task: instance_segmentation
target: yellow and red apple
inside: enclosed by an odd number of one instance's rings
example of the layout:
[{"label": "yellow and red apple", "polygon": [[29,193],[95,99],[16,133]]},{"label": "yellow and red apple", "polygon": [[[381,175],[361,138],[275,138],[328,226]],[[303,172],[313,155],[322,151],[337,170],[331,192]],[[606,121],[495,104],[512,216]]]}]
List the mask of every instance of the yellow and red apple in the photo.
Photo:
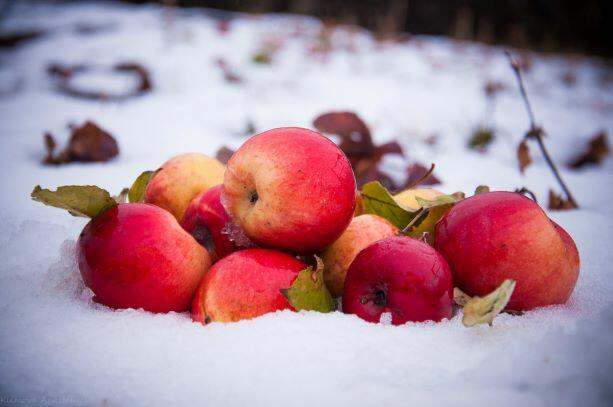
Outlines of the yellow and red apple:
[{"label": "yellow and red apple", "polygon": [[290,287],[300,272],[304,270],[307,266],[292,256],[278,251],[267,249],[247,249],[232,253],[217,262],[206,274],[199,286],[192,303],[192,320],[206,324],[210,322],[233,322],[241,320],[254,318],[275,311],[293,308],[281,291]]},{"label": "yellow and red apple", "polygon": [[223,182],[224,170],[224,165],[214,158],[199,153],[189,153],[176,156],[165,162],[155,174],[147,186],[145,193],[144,202],[153,204],[167,210],[180,222],[190,202],[200,193]]},{"label": "yellow and red apple", "polygon": [[365,214],[354,217],[349,226],[338,239],[322,252],[322,259],[324,263],[324,277],[326,285],[333,297],[340,297],[343,293],[343,287],[347,271],[351,263],[360,251],[376,241],[387,237],[394,236],[397,232],[397,228],[385,219],[376,215],[369,214]]}]

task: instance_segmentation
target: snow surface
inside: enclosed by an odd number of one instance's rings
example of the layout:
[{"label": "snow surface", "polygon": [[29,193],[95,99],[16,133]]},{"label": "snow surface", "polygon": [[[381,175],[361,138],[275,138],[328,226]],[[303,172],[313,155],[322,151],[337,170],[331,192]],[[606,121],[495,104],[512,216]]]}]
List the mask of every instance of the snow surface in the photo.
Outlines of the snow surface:
[{"label": "snow surface", "polygon": [[[613,161],[577,172],[562,170],[582,206],[581,210],[551,213],[552,218],[566,228],[578,244],[582,260],[581,278],[568,305],[532,311],[521,317],[501,315],[492,327],[463,328],[459,317],[438,324],[374,325],[350,315],[282,312],[235,324],[194,325],[187,314],[156,315],[136,310],[114,311],[91,302],[91,293],[84,288],[73,259],[74,242],[85,221],[29,201],[33,185],[97,184],[117,193],[142,170],[155,168],[173,154],[196,151],[212,154],[222,145],[238,146],[244,139],[248,120],[259,130],[286,125],[310,126],[315,115],[330,110],[356,110],[370,125],[378,142],[399,138],[411,159],[437,163],[443,191],[471,191],[480,183],[496,189],[531,188],[544,203],[548,186],[557,187],[535,148],[535,165],[522,177],[516,167],[515,146],[529,125],[502,48],[419,36],[406,43],[379,43],[362,31],[340,30],[333,35],[333,52],[323,58],[308,53],[319,31],[319,22],[305,17],[236,15],[225,35],[219,34],[214,14],[195,10],[176,11],[170,19],[161,7],[92,3],[53,5],[15,5],[2,29],[45,28],[48,35],[13,50],[0,52],[0,310],[0,404],[132,405],[306,405],[612,405],[613,327],[611,251]],[[556,160],[562,164],[583,148],[587,139],[600,128],[613,133],[611,72],[600,61],[584,57],[528,54],[533,65],[525,80],[537,117],[549,134],[547,144]],[[109,65],[125,61],[139,61],[151,69],[155,89],[149,95],[119,103],[87,102],[56,94],[44,68],[53,62],[90,62]],[[42,167],[43,131],[51,131],[62,145],[68,136],[66,123],[79,123],[91,118],[118,138],[122,154],[113,163]],[[498,99],[494,120],[500,135],[486,155],[470,151],[465,146],[470,131],[484,120],[485,104],[482,88],[486,80],[498,80],[510,86]],[[271,65],[254,65],[250,57],[266,43],[282,39],[282,47]],[[221,56],[245,82],[227,84],[215,61]],[[86,24],[101,27],[99,32],[83,36],[76,29]],[[575,85],[565,85],[561,78],[570,71],[577,78]],[[434,134],[439,140],[434,146],[424,142]],[[111,87],[130,86],[116,78]]]}]

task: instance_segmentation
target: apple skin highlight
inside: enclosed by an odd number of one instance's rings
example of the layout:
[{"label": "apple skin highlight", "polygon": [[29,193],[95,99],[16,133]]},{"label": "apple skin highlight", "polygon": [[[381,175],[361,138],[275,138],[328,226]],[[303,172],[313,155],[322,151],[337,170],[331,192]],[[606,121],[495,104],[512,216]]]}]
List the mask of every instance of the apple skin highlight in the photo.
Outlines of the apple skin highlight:
[{"label": "apple skin highlight", "polygon": [[247,249],[233,253],[217,262],[206,274],[199,286],[193,299],[191,311],[193,320],[205,324],[211,322],[233,322],[245,319],[251,319],[275,311],[293,308],[280,290],[289,288],[301,271],[308,267],[290,255],[273,250],[265,249]]},{"label": "apple skin highlight", "polygon": [[429,245],[409,237],[399,236],[379,240],[360,252],[350,266],[345,280],[343,300],[343,312],[356,315],[369,322],[379,322],[383,313],[391,313],[391,324],[400,325],[407,322],[438,321],[452,316],[453,288],[451,272],[444,258]]},{"label": "apple skin highlight", "polygon": [[118,205],[105,211],[91,220],[81,233],[77,243],[79,269],[85,283],[95,294],[94,301],[115,308],[142,308],[148,311],[159,313],[174,311],[180,312],[188,310],[191,300],[200,281],[212,263],[208,253],[193,237],[183,230],[170,213],[153,205],[136,203]]},{"label": "apple skin highlight", "polygon": [[229,161],[225,172],[223,200],[229,213],[250,239],[260,246],[276,248],[290,252],[303,254],[319,252],[339,237],[349,224],[353,216],[356,196],[356,182],[350,163],[341,150],[331,141],[319,133],[301,128],[290,127],[270,130],[254,136],[236,151]]},{"label": "apple skin highlight", "polygon": [[506,279],[514,279],[517,284],[506,309],[521,311],[543,306],[565,303],[571,295],[579,275],[580,263],[578,250],[572,238],[558,225],[549,219],[547,215],[535,202],[520,194],[511,192],[490,192],[473,196],[458,203],[437,224],[435,246],[447,260],[452,270],[455,284],[470,296],[483,296],[492,291]]}]

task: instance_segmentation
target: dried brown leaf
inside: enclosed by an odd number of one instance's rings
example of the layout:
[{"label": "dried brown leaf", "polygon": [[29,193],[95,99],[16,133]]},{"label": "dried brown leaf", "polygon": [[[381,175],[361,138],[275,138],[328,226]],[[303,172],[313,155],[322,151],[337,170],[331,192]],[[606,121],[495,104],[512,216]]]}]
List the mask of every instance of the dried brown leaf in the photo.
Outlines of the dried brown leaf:
[{"label": "dried brown leaf", "polygon": [[52,155],[56,145],[52,135],[46,132],[44,138],[47,155],[44,161],[45,164],[61,164],[71,162],[105,162],[115,157],[119,154],[119,148],[115,138],[90,120],[81,126],[73,128],[71,137],[69,142],[67,148],[56,155]]},{"label": "dried brown leaf", "polygon": [[529,147],[525,138],[518,146],[517,151],[517,157],[519,165],[520,172],[523,174],[526,168],[532,163],[532,159],[530,153]]},{"label": "dried brown leaf", "polygon": [[228,64],[224,58],[218,58],[216,62],[217,65],[222,72],[225,80],[230,83],[240,83],[244,80],[237,74],[234,71]]},{"label": "dried brown leaf", "polygon": [[221,162],[221,163],[226,164],[234,153],[234,150],[231,149],[226,146],[221,146],[223,147],[219,148],[216,154],[216,159]]},{"label": "dried brown leaf", "polygon": [[548,208],[552,210],[564,210],[575,209],[578,207],[571,201],[573,200],[563,198],[562,196],[557,194],[552,190],[550,188],[549,193],[549,199]]},{"label": "dried brown leaf", "polygon": [[316,129],[324,133],[334,134],[341,137],[340,147],[347,156],[351,159],[367,157],[372,157],[375,152],[375,147],[373,143],[370,131],[367,126],[358,115],[352,112],[331,112],[320,115],[315,119],[313,124]]},{"label": "dried brown leaf", "polygon": [[[150,91],[153,87],[149,71],[141,64],[129,62],[117,63],[111,67],[101,67],[85,64],[81,64],[67,65],[58,63],[54,63],[47,66],[47,73],[56,81],[56,89],[60,92],[73,97],[90,100],[113,101],[119,101],[134,97],[139,96]],[[136,79],[135,86],[126,92],[116,94],[102,90],[92,90],[75,86],[73,82],[77,76],[95,70],[99,70],[110,75],[114,75],[120,73],[131,73]]]},{"label": "dried brown leaf", "polygon": [[574,159],[569,163],[569,167],[577,169],[590,164],[600,165],[610,154],[610,149],[606,132],[603,130],[595,134],[589,141],[586,151]]},{"label": "dried brown leaf", "polygon": [[489,81],[485,83],[484,88],[484,92],[488,98],[494,97],[499,93],[507,89],[507,85],[501,82],[497,81]]},{"label": "dried brown leaf", "polygon": [[419,185],[436,185],[442,182],[432,173],[428,176],[424,178],[424,177],[431,169],[419,163],[413,163],[407,167],[407,178],[405,182],[401,189],[405,189],[411,187],[416,187]]}]

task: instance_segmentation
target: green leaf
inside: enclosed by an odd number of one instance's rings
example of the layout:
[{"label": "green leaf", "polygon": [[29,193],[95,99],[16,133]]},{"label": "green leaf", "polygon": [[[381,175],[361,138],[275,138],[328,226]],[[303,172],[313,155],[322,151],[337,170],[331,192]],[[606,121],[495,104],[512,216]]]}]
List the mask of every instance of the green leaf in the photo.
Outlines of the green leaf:
[{"label": "green leaf", "polygon": [[302,270],[289,288],[280,290],[292,306],[297,310],[309,310],[327,313],[334,310],[334,302],[331,295],[325,285],[323,275],[323,261],[317,256],[317,266],[316,271],[310,266],[304,270]]},{"label": "green leaf", "polygon": [[263,50],[256,53],[252,56],[252,60],[254,63],[261,64],[270,64],[272,61],[272,57],[270,52],[266,50]]},{"label": "green leaf", "polygon": [[416,197],[418,204],[422,207],[419,212],[415,217],[402,231],[403,234],[418,239],[423,239],[428,243],[434,245],[436,223],[462,198],[452,195],[441,195],[432,200],[428,200]]},{"label": "green leaf", "polygon": [[423,208],[430,208],[442,205],[449,204],[453,204],[459,201],[460,199],[453,195],[441,195],[432,200],[426,199],[416,196],[416,200],[419,205]]},{"label": "green leaf", "polygon": [[481,127],[476,129],[468,142],[468,147],[472,149],[484,149],[493,141],[495,137],[495,133],[493,129],[485,127]]},{"label": "green leaf", "polygon": [[36,186],[31,194],[32,199],[47,205],[67,210],[72,216],[77,216],[93,218],[104,211],[117,205],[117,202],[110,196],[109,192],[96,186],[59,186],[55,192],[48,189],[43,189],[39,186]]},{"label": "green leaf", "polygon": [[145,195],[146,189],[150,181],[157,171],[145,171],[139,175],[132,185],[129,190],[128,195],[129,202],[134,203],[143,202]]},{"label": "green leaf", "polygon": [[453,204],[443,204],[430,208],[424,209],[424,214],[416,219],[416,222],[413,223],[410,228],[407,228],[402,232],[406,235],[418,239],[423,239],[432,246],[434,244],[436,223],[452,208]]},{"label": "green leaf", "polygon": [[490,190],[489,186],[484,185],[480,185],[476,188],[475,193],[476,196],[478,194],[490,192]]},{"label": "green leaf", "polygon": [[412,211],[399,204],[393,197],[387,189],[377,181],[373,181],[365,184],[362,188],[361,196],[364,204],[364,213],[369,214],[374,214],[383,217],[399,229],[404,229],[419,211]]}]

